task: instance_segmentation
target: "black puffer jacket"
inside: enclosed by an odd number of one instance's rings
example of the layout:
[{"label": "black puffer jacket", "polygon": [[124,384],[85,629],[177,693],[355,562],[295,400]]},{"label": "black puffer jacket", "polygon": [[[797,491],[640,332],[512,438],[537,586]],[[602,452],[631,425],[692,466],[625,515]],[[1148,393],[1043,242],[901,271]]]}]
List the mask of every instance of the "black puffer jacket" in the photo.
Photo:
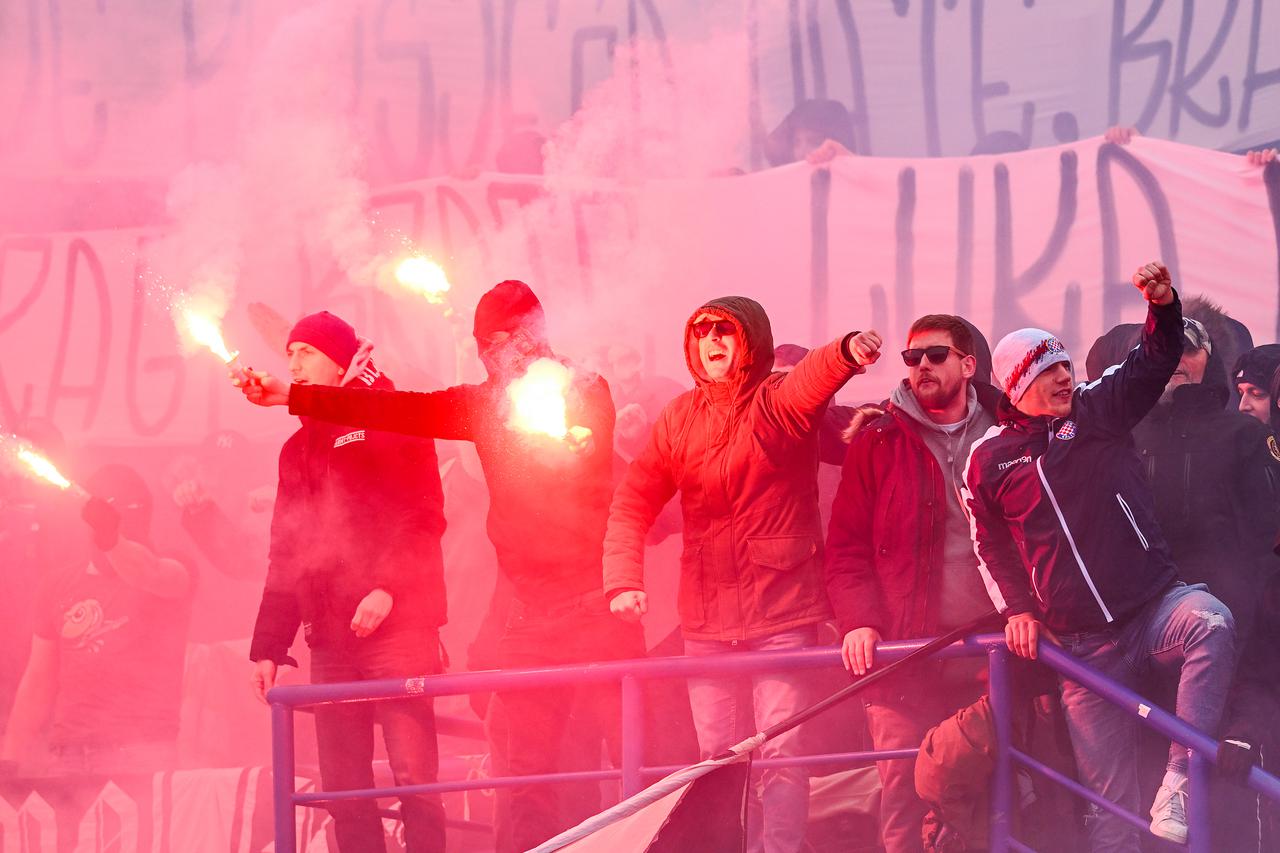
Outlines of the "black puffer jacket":
[{"label": "black puffer jacket", "polygon": [[[434,442],[371,430],[352,429],[303,417],[301,428],[290,437],[280,452],[278,489],[272,522],[268,574],[251,645],[250,659],[284,662],[300,622],[307,625],[307,642],[314,647],[331,642],[338,632],[347,632],[359,602],[372,590],[379,587],[391,594],[394,607],[378,631],[390,631],[402,625],[437,627],[446,621],[446,603],[440,540],[445,528],[442,491]],[[393,389],[392,383],[370,366],[352,385],[376,389]]]},{"label": "black puffer jacket", "polygon": [[1269,449],[1270,429],[1251,416],[1224,408],[1229,393],[1223,381],[1213,382],[1207,374],[1205,383],[1175,387],[1171,402],[1158,405],[1132,432],[1153,490],[1156,516],[1184,581],[1204,584],[1232,610],[1240,637],[1247,635],[1259,589],[1259,571],[1274,560],[1270,552],[1277,521],[1277,481],[1280,465]]},{"label": "black puffer jacket", "polygon": [[1182,349],[1181,304],[1176,300],[1167,307],[1150,306],[1140,346],[1098,380],[1076,388],[1067,418],[1028,417],[1002,400],[999,424],[973,446],[965,473],[965,496],[973,521],[979,566],[993,601],[1002,613],[1034,612],[1055,632],[1091,631],[1123,620],[1178,580],[1175,565],[1155,519],[1154,499],[1129,432],[1153,407],[1179,362]]}]

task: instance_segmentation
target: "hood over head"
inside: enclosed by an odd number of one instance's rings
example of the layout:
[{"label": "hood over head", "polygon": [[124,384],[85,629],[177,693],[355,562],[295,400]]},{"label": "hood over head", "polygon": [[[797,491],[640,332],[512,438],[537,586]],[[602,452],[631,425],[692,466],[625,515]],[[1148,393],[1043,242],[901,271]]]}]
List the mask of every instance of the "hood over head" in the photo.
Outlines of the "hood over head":
[{"label": "hood over head", "polygon": [[143,544],[149,544],[153,502],[151,491],[139,473],[131,467],[121,464],[107,464],[96,471],[85,481],[84,487],[90,494],[107,502],[121,515],[120,532],[126,539]]},{"label": "hood over head", "polygon": [[[708,301],[692,313],[687,321],[684,335],[686,363],[698,387],[708,390],[718,385],[730,388],[732,396],[738,396],[756,386],[772,372],[774,361],[774,347],[770,321],[763,307],[753,299],[740,296],[725,296]],[[737,324],[741,356],[732,381],[714,384],[703,367],[699,354],[697,341],[692,332],[693,321],[702,313],[715,314]]]}]

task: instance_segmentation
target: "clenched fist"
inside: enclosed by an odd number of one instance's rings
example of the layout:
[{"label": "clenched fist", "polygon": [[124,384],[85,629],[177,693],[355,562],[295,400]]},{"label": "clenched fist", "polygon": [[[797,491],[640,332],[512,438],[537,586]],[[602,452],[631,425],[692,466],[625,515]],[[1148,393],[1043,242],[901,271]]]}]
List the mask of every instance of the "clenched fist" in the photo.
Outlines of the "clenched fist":
[{"label": "clenched fist", "polygon": [[1134,286],[1143,291],[1144,299],[1153,304],[1163,306],[1172,303],[1174,296],[1170,274],[1162,262],[1154,261],[1139,268],[1134,274],[1132,279]]},{"label": "clenched fist", "polygon": [[848,356],[860,367],[864,368],[874,363],[878,360],[880,354],[879,350],[883,342],[881,337],[874,329],[855,333],[848,341],[846,347]]}]

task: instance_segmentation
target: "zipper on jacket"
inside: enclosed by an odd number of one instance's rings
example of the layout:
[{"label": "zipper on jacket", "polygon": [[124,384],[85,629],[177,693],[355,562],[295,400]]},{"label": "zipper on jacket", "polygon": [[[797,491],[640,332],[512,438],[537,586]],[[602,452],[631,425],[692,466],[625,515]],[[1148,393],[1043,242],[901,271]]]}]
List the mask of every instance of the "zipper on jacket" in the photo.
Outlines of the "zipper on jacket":
[{"label": "zipper on jacket", "polygon": [[1035,460],[1035,466],[1042,484],[1058,519],[1061,528],[1076,559],[1082,575],[1095,600],[1108,623],[1115,621],[1097,589],[1081,555],[1054,493],[1047,480],[1042,464],[1043,456]]},{"label": "zipper on jacket", "polygon": [[1149,543],[1141,531],[1130,508],[1123,498],[1121,494],[1117,492],[1115,496],[1122,510],[1129,522],[1142,545],[1145,552],[1150,550]]}]

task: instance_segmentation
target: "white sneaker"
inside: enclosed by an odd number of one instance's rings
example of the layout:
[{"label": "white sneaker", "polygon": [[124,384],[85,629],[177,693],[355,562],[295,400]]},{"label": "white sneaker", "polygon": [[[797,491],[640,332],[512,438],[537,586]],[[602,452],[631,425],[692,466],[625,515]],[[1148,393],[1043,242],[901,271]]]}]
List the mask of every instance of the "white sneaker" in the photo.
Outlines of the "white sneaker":
[{"label": "white sneaker", "polygon": [[1188,795],[1185,785],[1175,788],[1162,784],[1157,793],[1150,811],[1152,819],[1150,826],[1151,832],[1162,839],[1185,845],[1188,835],[1186,812]]}]

